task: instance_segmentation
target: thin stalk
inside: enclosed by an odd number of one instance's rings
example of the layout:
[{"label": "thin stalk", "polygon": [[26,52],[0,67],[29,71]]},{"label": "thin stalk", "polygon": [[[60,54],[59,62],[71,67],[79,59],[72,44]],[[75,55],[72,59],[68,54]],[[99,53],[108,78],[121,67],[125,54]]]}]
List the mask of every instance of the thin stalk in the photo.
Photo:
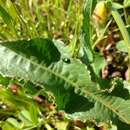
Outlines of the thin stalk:
[{"label": "thin stalk", "polygon": [[126,24],[130,24],[129,23],[127,15],[126,10],[127,9],[123,8],[125,20]]},{"label": "thin stalk", "polygon": [[71,40],[70,47],[72,49],[71,52],[73,57],[75,57],[77,55],[76,52],[77,48],[78,50],[77,46],[78,34],[80,27],[80,20],[79,22],[80,14],[80,10],[78,4],[75,4],[76,11],[77,11],[75,25],[75,29],[73,39]]},{"label": "thin stalk", "polygon": [[[28,32],[27,27],[27,25],[26,27],[27,23],[24,19],[22,15],[20,13],[16,5],[14,3],[13,5],[16,11],[17,15],[19,19],[19,20],[23,26],[22,30],[23,28],[23,32],[27,32]],[[28,34],[29,33],[27,33],[27,34]]]},{"label": "thin stalk", "polygon": [[[118,28],[115,29],[110,32],[114,33],[112,32],[117,32],[121,30]],[[125,27],[126,29],[130,28],[130,25],[126,25]]]},{"label": "thin stalk", "polygon": [[99,38],[98,36],[98,38],[92,46],[92,49],[96,48],[95,47],[99,42],[100,41],[104,39],[105,38],[106,38],[104,35],[107,30],[109,26],[112,21],[111,19],[107,24],[102,33],[100,36]]}]

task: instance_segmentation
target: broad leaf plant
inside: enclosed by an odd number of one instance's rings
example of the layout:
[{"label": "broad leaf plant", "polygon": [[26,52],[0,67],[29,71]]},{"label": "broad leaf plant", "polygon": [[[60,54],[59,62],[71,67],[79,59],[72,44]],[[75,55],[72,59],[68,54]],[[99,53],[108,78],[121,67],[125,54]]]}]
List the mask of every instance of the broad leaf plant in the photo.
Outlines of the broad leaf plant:
[{"label": "broad leaf plant", "polygon": [[[107,33],[108,27],[111,22],[111,19],[114,19],[122,35],[122,44],[128,54],[128,59],[130,59],[130,37],[129,30],[125,27],[125,23],[121,18],[118,10],[127,8],[130,4],[129,0],[125,0],[123,5],[110,1],[84,0],[83,19],[83,23],[80,36],[80,46],[79,50],[75,56],[70,52],[72,51],[69,47],[59,40],[39,37],[28,39],[24,38],[24,39],[19,38],[19,40],[1,40],[0,45],[0,71],[1,77],[0,98],[0,102],[3,103],[8,104],[5,109],[0,108],[0,126],[3,130],[26,129],[40,128],[44,123],[48,129],[51,128],[46,123],[45,117],[41,120],[40,116],[43,116],[41,112],[42,111],[32,99],[32,97],[39,94],[45,95],[45,93],[51,93],[56,105],[57,111],[64,111],[66,119],[75,120],[80,120],[84,122],[88,121],[93,122],[97,125],[108,123],[111,124],[116,125],[119,130],[125,129],[126,130],[130,130],[130,82],[118,77],[114,77],[112,80],[103,79],[100,74],[100,70],[106,65],[105,60],[102,53],[96,52],[95,48],[100,41],[102,41]],[[0,6],[0,16],[6,24],[11,26],[13,25],[12,18],[7,12],[1,1]],[[24,86],[18,94],[13,94],[12,92],[8,91],[12,82],[17,82],[18,86],[20,83]],[[35,94],[35,88],[37,91],[37,87],[40,91]],[[15,29],[11,28],[10,31],[15,32]],[[16,115],[12,117],[13,110]],[[12,106],[13,107],[8,109],[8,106]],[[128,70],[130,65],[128,61]],[[98,2],[100,5],[96,6]],[[20,119],[18,121],[14,118]],[[98,9],[100,6],[101,10]],[[16,17],[18,16],[14,13]]]}]

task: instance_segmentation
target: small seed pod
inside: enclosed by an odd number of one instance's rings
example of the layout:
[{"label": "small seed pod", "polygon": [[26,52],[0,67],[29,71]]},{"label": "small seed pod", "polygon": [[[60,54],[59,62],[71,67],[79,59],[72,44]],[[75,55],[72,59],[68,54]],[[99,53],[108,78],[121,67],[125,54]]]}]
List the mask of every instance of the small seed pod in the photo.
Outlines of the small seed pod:
[{"label": "small seed pod", "polygon": [[94,21],[100,24],[104,24],[105,23],[107,19],[108,11],[106,4],[106,2],[105,1],[101,1],[99,2],[98,2],[95,8],[92,16]]}]

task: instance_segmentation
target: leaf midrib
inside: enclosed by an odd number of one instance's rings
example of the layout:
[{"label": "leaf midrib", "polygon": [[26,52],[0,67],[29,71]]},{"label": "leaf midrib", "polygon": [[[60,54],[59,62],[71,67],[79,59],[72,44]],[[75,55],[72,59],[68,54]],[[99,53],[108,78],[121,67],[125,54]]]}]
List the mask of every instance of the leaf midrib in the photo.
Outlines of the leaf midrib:
[{"label": "leaf midrib", "polygon": [[[105,102],[100,98],[98,98],[98,97],[94,95],[94,93],[87,90],[85,90],[85,93],[88,93],[85,95],[86,99],[88,95],[89,97],[94,99],[96,101],[102,104],[114,113],[128,124],[130,124],[129,120],[128,122],[127,119],[118,111],[117,113],[116,109],[115,109],[112,107],[110,107],[111,105]],[[31,60],[25,57],[24,57],[17,53],[13,51],[13,54],[14,52],[17,56],[18,58],[18,56],[21,57],[26,60],[35,65],[40,67],[44,70],[47,71],[52,74],[68,83],[72,86],[75,86],[73,87],[78,88],[79,86],[73,82],[69,80],[64,76],[60,75],[57,73],[53,71],[47,67],[44,66],[40,64],[38,64],[35,62],[34,62]],[[1,45],[0,46],[1,46],[5,48],[6,51],[6,49],[11,51],[12,51],[12,50]],[[81,90],[82,92],[82,88],[80,88]]]},{"label": "leaf midrib", "polygon": [[120,111],[117,112],[118,109],[113,109],[115,108],[111,107],[110,108],[111,104],[107,102],[106,104],[106,102],[102,100],[102,98],[96,96],[91,92],[87,91],[85,91],[89,93],[87,94],[96,101],[97,101],[106,107],[110,110],[117,115],[118,115],[119,118],[123,120],[128,124],[130,124],[130,121],[125,118]]}]

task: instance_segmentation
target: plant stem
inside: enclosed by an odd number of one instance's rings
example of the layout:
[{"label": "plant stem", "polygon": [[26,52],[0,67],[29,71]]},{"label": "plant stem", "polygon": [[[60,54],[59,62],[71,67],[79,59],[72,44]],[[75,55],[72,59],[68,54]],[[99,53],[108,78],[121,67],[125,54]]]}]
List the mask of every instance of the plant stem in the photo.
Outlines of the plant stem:
[{"label": "plant stem", "polygon": [[98,38],[95,42],[92,47],[93,50],[95,47],[99,42],[100,41],[106,38],[104,35],[106,32],[108,28],[112,21],[111,19],[107,24],[102,33],[100,36],[99,38],[98,36]]}]

